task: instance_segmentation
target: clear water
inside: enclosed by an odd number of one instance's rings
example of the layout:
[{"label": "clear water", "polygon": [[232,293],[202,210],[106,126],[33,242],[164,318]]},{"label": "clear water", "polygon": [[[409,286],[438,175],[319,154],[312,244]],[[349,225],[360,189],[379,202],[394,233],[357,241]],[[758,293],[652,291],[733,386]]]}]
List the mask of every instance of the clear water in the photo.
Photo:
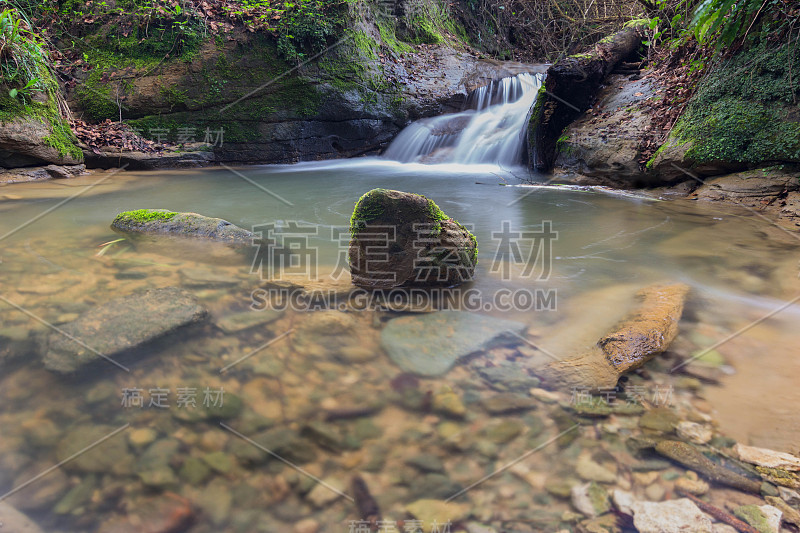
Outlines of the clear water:
[{"label": "clear water", "polygon": [[[72,180],[0,187],[0,236],[13,232],[1,241],[0,296],[31,314],[0,301],[0,355],[16,357],[0,369],[0,493],[6,493],[57,463],[66,438],[88,446],[93,426],[108,431],[130,425],[97,447],[98,454],[118,453],[134,466],[86,471],[69,462],[8,499],[48,531],[127,531],[160,514],[152,502],[169,502],[173,492],[190,502],[198,519],[189,531],[290,531],[301,519],[315,519],[321,531],[344,532],[358,515],[354,504],[344,497],[317,505],[310,502],[311,479],[280,461],[254,457],[255,448],[216,422],[183,420],[175,404],[178,387],[219,388],[242,399],[243,413],[225,423],[248,438],[269,428],[299,430],[331,409],[376,406],[369,416],[330,422],[337,431],[357,437],[358,443],[338,453],[312,444],[312,458],[296,459],[305,472],[348,490],[352,475],[363,475],[387,519],[403,519],[405,506],[425,496],[415,484],[420,476],[405,460],[423,452],[441,458],[447,478],[464,487],[558,433],[545,410],[533,415],[489,415],[473,402],[491,392],[462,364],[442,378],[420,380],[419,391],[434,394],[449,386],[463,397],[469,412],[464,421],[408,407],[390,382],[401,373],[378,346],[380,330],[393,313],[372,311],[349,313],[354,329],[335,331],[309,347],[307,330],[319,314],[290,312],[268,325],[227,334],[210,324],[157,342],[129,362],[130,374],[101,363],[77,379],[45,371],[34,348],[17,353],[24,337],[49,332],[34,316],[57,326],[94,306],[148,287],[181,286],[194,293],[212,314],[211,322],[249,307],[251,291],[265,284],[251,269],[251,253],[236,254],[205,244],[181,246],[115,243],[98,256],[104,244],[119,238],[108,226],[118,211],[140,208],[165,208],[220,217],[247,228],[280,221],[315,228],[321,277],[338,263],[342,250],[331,239],[332,228],[346,228],[355,200],[372,188],[383,187],[425,194],[452,217],[473,228],[480,245],[478,275],[471,287],[488,297],[505,288],[557,290],[557,310],[489,310],[485,313],[526,322],[530,339],[550,353],[567,356],[599,336],[625,312],[636,289],[654,282],[680,280],[693,286],[692,297],[675,350],[706,349],[800,294],[797,272],[798,238],[741,209],[687,202],[660,202],[595,192],[518,187],[514,169],[449,165],[410,165],[367,159],[358,161],[238,168],[252,183],[225,169],[138,173],[95,173]],[[739,401],[737,412],[719,412],[723,431],[754,443],[790,451],[800,433],[788,407],[796,404],[797,321],[800,310],[795,304],[717,349],[737,374],[722,379],[709,396],[713,409]],[[545,493],[543,482],[569,465],[571,448],[546,447],[525,461],[523,473],[506,472],[454,500],[472,506],[472,519],[496,525],[517,521],[536,531],[534,519],[563,513],[570,505]],[[546,220],[559,235],[551,248],[552,269],[546,279],[526,278],[513,256],[497,256],[504,225],[522,231],[539,229]],[[163,486],[146,487],[141,477],[146,446],[136,447],[144,428],[169,452],[161,464],[171,472]],[[546,428],[539,440],[519,437],[502,444],[485,439],[482,428],[510,418],[528,427],[536,416]],[[121,406],[124,388],[170,389],[170,408]],[[187,462],[213,463],[223,455],[222,463],[197,480],[184,476]],[[547,361],[541,350],[498,351],[493,356]],[[347,362],[341,357],[345,347],[360,347],[372,355],[366,362]],[[288,331],[295,331],[222,374],[220,370]],[[63,498],[77,486],[87,490],[70,505]],[[748,368],[777,368],[746,380]],[[509,264],[507,280],[491,268]],[[520,252],[527,258],[531,242],[520,242]],[[20,230],[15,228],[53,209]],[[54,208],[89,185],[93,187]]]}]

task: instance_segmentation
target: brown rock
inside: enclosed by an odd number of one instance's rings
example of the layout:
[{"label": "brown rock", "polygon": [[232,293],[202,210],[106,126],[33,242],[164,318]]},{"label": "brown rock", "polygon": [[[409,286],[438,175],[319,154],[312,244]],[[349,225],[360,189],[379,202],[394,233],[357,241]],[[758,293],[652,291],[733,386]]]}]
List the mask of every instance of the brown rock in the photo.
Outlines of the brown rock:
[{"label": "brown rock", "polygon": [[75,158],[67,154],[61,154],[58,149],[46,143],[44,139],[52,135],[52,127],[48,121],[34,116],[22,116],[3,123],[0,129],[0,166],[9,168],[35,165],[45,163],[52,163],[60,165],[74,165],[82,163],[82,157]]},{"label": "brown rock", "polygon": [[112,518],[101,525],[99,529],[100,533],[175,533],[186,530],[193,520],[194,514],[189,501],[174,493],[168,492],[161,495],[138,502],[133,510],[123,517]]},{"label": "brown rock", "polygon": [[477,242],[474,236],[456,221],[446,216],[432,200],[420,195],[384,189],[373,189],[360,198],[355,207],[351,221],[351,238],[349,255],[353,284],[370,289],[387,289],[404,286],[452,286],[472,279],[477,261]]},{"label": "brown rock", "polygon": [[684,284],[665,284],[646,287],[636,295],[642,301],[637,308],[620,322],[612,332],[604,336],[587,352],[577,357],[551,363],[537,370],[537,374],[552,386],[603,388],[613,388],[622,374],[640,367],[656,355],[665,351],[677,334],[678,324],[689,287]]}]

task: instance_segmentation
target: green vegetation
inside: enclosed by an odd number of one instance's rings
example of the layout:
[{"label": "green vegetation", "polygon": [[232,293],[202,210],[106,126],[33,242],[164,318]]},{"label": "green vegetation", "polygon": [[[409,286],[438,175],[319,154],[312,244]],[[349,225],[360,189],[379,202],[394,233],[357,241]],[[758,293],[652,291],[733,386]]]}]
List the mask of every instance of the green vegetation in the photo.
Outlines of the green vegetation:
[{"label": "green vegetation", "polygon": [[278,24],[278,50],[287,61],[299,61],[305,59],[308,55],[318,53],[324,50],[328,44],[328,40],[340,30],[344,22],[341,11],[337,7],[337,3],[318,0],[300,0],[292,3],[284,1],[284,5],[293,6],[285,11]]},{"label": "green vegetation", "polygon": [[431,233],[432,236],[440,236],[442,229],[441,222],[445,220],[451,220],[432,200],[428,199],[428,216],[433,225]]},{"label": "green vegetation", "polygon": [[146,209],[137,209],[139,210],[128,211],[120,213],[115,217],[114,222],[120,222],[124,221],[128,222],[145,223],[152,221],[163,221],[170,220],[179,213],[175,212],[169,211],[166,210]]},{"label": "green vegetation", "polygon": [[800,49],[785,44],[776,49],[774,43],[765,39],[750,49],[742,52],[712,70],[700,86],[670,135],[679,142],[691,142],[692,146],[685,156],[695,162],[724,161],[755,163],[767,161],[800,161],[800,120],[796,116],[797,96],[800,92],[800,79],[792,74],[792,65],[800,64]]},{"label": "green vegetation", "polygon": [[44,143],[56,149],[61,156],[79,160],[83,158],[81,150],[76,146],[74,137],[67,121],[64,117],[68,112],[51,67],[49,57],[40,40],[30,29],[30,24],[21,13],[13,9],[5,9],[0,14],[0,122],[7,122],[21,117],[38,120],[49,127],[51,133],[43,138]]},{"label": "green vegetation", "polygon": [[384,194],[390,191],[386,189],[374,189],[361,196],[355,205],[350,221],[350,233],[354,238],[364,224],[379,217],[383,214],[384,210],[378,199]]}]

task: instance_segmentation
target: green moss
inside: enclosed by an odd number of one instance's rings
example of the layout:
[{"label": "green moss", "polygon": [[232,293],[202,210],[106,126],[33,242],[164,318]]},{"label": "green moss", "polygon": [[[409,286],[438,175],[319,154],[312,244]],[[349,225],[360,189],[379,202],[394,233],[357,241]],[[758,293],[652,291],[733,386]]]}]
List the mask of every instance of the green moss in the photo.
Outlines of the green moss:
[{"label": "green moss", "polygon": [[377,25],[380,35],[383,46],[384,45],[396,53],[401,53],[413,51],[415,48],[397,38],[394,22],[384,21],[378,21]]},{"label": "green moss", "polygon": [[734,515],[752,526],[761,533],[771,533],[773,530],[766,516],[757,505],[744,505],[739,507],[734,510]]},{"label": "green moss", "polygon": [[685,157],[694,162],[728,161],[755,164],[767,161],[800,161],[800,121],[794,96],[800,93],[800,77],[790,72],[791,65],[800,64],[800,49],[785,44],[775,50],[774,44],[765,41],[716,66],[702,83],[672,132],[670,142],[692,143]]},{"label": "green moss", "polygon": [[350,35],[356,48],[367,58],[374,60],[378,59],[377,51],[379,47],[378,43],[370,36],[363,31],[355,30],[350,30],[346,33]]},{"label": "green moss", "polygon": [[68,123],[55,113],[48,118],[52,133],[42,139],[46,144],[58,150],[59,154],[63,157],[70,157],[71,159],[79,161],[83,159],[83,152],[76,144],[76,139]]},{"label": "green moss", "polygon": [[795,488],[800,488],[800,475],[794,473],[784,469],[759,466],[756,466],[756,469],[763,478],[773,483],[783,486]]},{"label": "green moss", "polygon": [[162,85],[159,89],[159,92],[168,104],[172,107],[181,106],[185,106],[188,99],[186,91],[182,90],[175,86],[166,86]]},{"label": "green moss", "polygon": [[114,222],[123,222],[121,221],[140,223],[145,223],[156,220],[163,221],[172,219],[172,218],[179,213],[165,210],[145,209],[137,209],[139,210],[128,211],[120,213],[115,217]]},{"label": "green moss", "polygon": [[642,26],[649,27],[652,19],[646,18],[642,18],[640,19],[633,19],[628,21],[623,24],[623,28],[637,27]]},{"label": "green moss", "polygon": [[350,233],[354,238],[363,225],[365,223],[380,217],[384,211],[379,199],[384,194],[389,191],[386,189],[374,189],[361,196],[355,205],[350,221]]},{"label": "green moss", "polygon": [[[90,120],[97,121],[101,121],[107,119],[118,119],[120,112],[120,106],[115,103],[117,95],[112,95],[112,84],[104,80],[105,70],[101,67],[96,67],[89,75],[84,84],[78,87],[76,91],[77,99],[82,109]],[[114,89],[118,91],[120,87],[118,84]]]},{"label": "green moss", "polygon": [[428,204],[427,208],[429,218],[433,225],[431,236],[439,236],[442,230],[441,221],[448,220],[450,219],[432,200],[428,199]]},{"label": "green moss", "polygon": [[668,143],[666,143],[659,147],[653,155],[648,161],[646,164],[646,168],[650,171],[653,167],[656,159],[668,146]]},{"label": "green moss", "polygon": [[438,44],[444,42],[445,38],[441,34],[438,28],[433,21],[425,17],[415,17],[411,22],[410,27],[413,28],[412,33],[413,42],[417,44]]}]

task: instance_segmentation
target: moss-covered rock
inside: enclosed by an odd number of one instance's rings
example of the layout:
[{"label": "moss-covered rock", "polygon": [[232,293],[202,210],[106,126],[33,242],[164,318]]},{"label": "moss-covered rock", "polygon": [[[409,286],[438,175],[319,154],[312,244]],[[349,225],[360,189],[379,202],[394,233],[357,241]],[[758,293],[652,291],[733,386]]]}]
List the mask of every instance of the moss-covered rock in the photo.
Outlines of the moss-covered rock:
[{"label": "moss-covered rock", "polygon": [[800,89],[800,78],[791,72],[792,65],[800,63],[800,50],[786,43],[775,49],[775,43],[764,40],[758,44],[740,52],[733,57],[712,66],[708,75],[701,83],[665,143],[647,165],[659,173],[678,176],[682,173],[674,165],[705,175],[719,174],[769,162],[800,162],[800,111],[796,97]]},{"label": "moss-covered rock", "polygon": [[381,289],[404,286],[429,286],[434,285],[453,286],[472,279],[477,261],[477,239],[465,227],[447,216],[432,200],[420,195],[384,189],[372,189],[357,201],[351,218],[350,229],[352,237],[350,244],[349,257],[353,283],[366,288]]},{"label": "moss-covered rock", "polygon": [[78,164],[82,162],[82,151],[78,148],[67,119],[69,112],[64,107],[59,87],[53,72],[49,57],[39,37],[33,32],[24,17],[13,8],[3,10],[0,62],[0,69],[3,75],[0,79],[0,167],[8,168],[46,164]]},{"label": "moss-covered rock", "polygon": [[[76,165],[83,161],[83,155],[66,119],[60,115],[55,90],[37,92],[36,100],[24,100],[9,97],[9,84],[0,83],[0,167],[10,168],[45,164]],[[49,72],[45,71],[43,75],[50,76]]]},{"label": "moss-covered rock", "polygon": [[256,235],[223,219],[209,217],[193,213],[179,213],[162,209],[138,209],[138,210],[122,212],[117,215],[111,224],[112,229],[118,232],[126,234],[160,234],[180,237],[201,238],[218,241],[240,246],[252,245]]}]

